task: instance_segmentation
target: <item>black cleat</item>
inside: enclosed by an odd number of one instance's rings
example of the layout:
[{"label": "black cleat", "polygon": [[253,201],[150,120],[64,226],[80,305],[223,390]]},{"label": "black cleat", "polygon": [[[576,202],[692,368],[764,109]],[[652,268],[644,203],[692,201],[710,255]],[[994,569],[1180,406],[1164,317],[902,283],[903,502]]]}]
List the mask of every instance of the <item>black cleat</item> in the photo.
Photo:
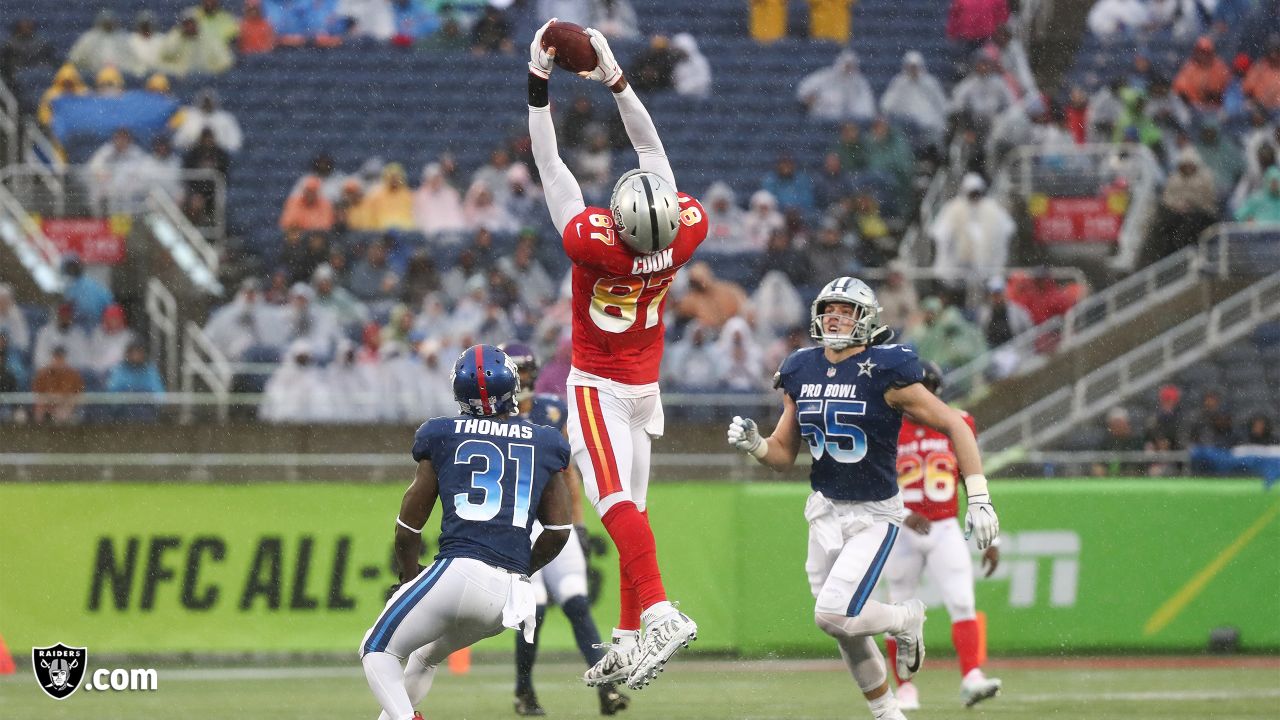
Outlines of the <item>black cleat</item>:
[{"label": "black cleat", "polygon": [[600,714],[606,716],[611,716],[629,707],[630,697],[619,692],[612,683],[607,683],[597,687],[598,691],[600,703]]},{"label": "black cleat", "polygon": [[538,701],[536,694],[532,691],[520,692],[516,694],[514,705],[515,713],[520,716],[530,716],[539,717],[547,715],[545,711]]}]

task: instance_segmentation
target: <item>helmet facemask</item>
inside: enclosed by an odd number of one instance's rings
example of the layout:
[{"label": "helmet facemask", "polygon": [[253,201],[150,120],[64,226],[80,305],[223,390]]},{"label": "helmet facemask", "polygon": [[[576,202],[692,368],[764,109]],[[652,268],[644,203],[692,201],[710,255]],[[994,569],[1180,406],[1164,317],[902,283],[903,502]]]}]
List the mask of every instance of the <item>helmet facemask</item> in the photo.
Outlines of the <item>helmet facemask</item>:
[{"label": "helmet facemask", "polygon": [[880,325],[879,318],[880,307],[872,290],[862,281],[845,276],[829,283],[811,305],[811,338],[818,341],[831,350],[840,351],[851,347],[872,345],[888,341],[893,333]]}]

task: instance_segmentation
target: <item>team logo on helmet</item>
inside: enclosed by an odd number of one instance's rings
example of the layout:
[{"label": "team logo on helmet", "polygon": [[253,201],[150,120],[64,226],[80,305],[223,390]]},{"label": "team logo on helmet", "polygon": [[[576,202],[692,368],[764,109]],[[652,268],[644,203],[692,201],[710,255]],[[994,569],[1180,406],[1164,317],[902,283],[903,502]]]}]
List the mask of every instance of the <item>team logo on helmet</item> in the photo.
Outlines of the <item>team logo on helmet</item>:
[{"label": "team logo on helmet", "polygon": [[55,646],[40,648],[32,647],[32,662],[36,681],[47,695],[57,700],[65,699],[75,692],[84,677],[87,660],[87,647],[70,647],[58,642]]}]

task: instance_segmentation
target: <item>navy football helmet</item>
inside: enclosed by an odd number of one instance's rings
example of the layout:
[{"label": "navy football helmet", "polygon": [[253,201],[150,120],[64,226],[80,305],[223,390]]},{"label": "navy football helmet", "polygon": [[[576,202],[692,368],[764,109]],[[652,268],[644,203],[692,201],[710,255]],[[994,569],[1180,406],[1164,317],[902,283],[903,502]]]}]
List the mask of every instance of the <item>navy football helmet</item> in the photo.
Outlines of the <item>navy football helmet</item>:
[{"label": "navy football helmet", "polygon": [[455,364],[452,375],[452,382],[454,395],[463,413],[479,416],[491,416],[516,412],[516,396],[520,390],[519,372],[514,362],[500,349],[491,345],[475,345],[464,351]]},{"label": "navy football helmet", "polygon": [[522,374],[521,381],[521,387],[516,396],[516,402],[522,402],[532,396],[539,369],[539,363],[532,347],[519,341],[514,341],[497,346],[514,362],[518,372]]}]

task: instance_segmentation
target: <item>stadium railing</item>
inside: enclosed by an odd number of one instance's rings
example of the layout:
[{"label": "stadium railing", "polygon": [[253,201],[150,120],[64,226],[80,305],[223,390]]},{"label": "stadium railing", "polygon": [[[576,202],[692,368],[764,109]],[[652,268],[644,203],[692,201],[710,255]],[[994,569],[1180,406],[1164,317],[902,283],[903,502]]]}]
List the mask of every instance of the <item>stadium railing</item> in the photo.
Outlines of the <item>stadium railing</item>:
[{"label": "stadium railing", "polygon": [[1280,317],[1280,274],[1272,274],[1219,303],[1208,311],[1202,312],[1049,395],[987,429],[981,434],[980,444],[987,453],[1011,453],[1006,462],[1023,452],[1037,449],[1071,431],[1077,424],[1097,417],[1119,403],[1162,382],[1170,375],[1201,360],[1217,350],[1239,339],[1261,323]]},{"label": "stadium railing", "polygon": [[[161,185],[141,183],[128,194],[104,194],[98,199],[92,189],[91,172],[88,165],[47,164],[29,155],[24,163],[0,168],[0,181],[23,205],[36,212],[57,217],[96,217],[113,214],[140,214],[149,210],[151,191]],[[182,169],[175,175],[179,185],[184,188],[192,184],[207,184],[213,188],[212,224],[196,229],[209,240],[225,237],[226,225],[226,182],[221,173],[212,169]],[[32,125],[29,130],[40,132]],[[50,144],[50,151],[56,153]]]},{"label": "stadium railing", "polygon": [[18,163],[20,139],[20,118],[18,101],[8,86],[0,79],[0,132],[4,136],[5,155],[0,161],[0,165],[9,165]]},{"label": "stadium railing", "polygon": [[180,211],[167,191],[157,187],[152,187],[146,199],[145,219],[157,241],[162,245],[193,284],[211,295],[221,296],[224,290],[217,278],[219,264],[218,253],[208,241]]},{"label": "stadium railing", "polygon": [[41,228],[35,223],[19,201],[4,187],[0,184],[0,240],[6,244],[42,292],[52,295],[61,292],[63,284],[59,266],[60,252],[44,234]]}]

